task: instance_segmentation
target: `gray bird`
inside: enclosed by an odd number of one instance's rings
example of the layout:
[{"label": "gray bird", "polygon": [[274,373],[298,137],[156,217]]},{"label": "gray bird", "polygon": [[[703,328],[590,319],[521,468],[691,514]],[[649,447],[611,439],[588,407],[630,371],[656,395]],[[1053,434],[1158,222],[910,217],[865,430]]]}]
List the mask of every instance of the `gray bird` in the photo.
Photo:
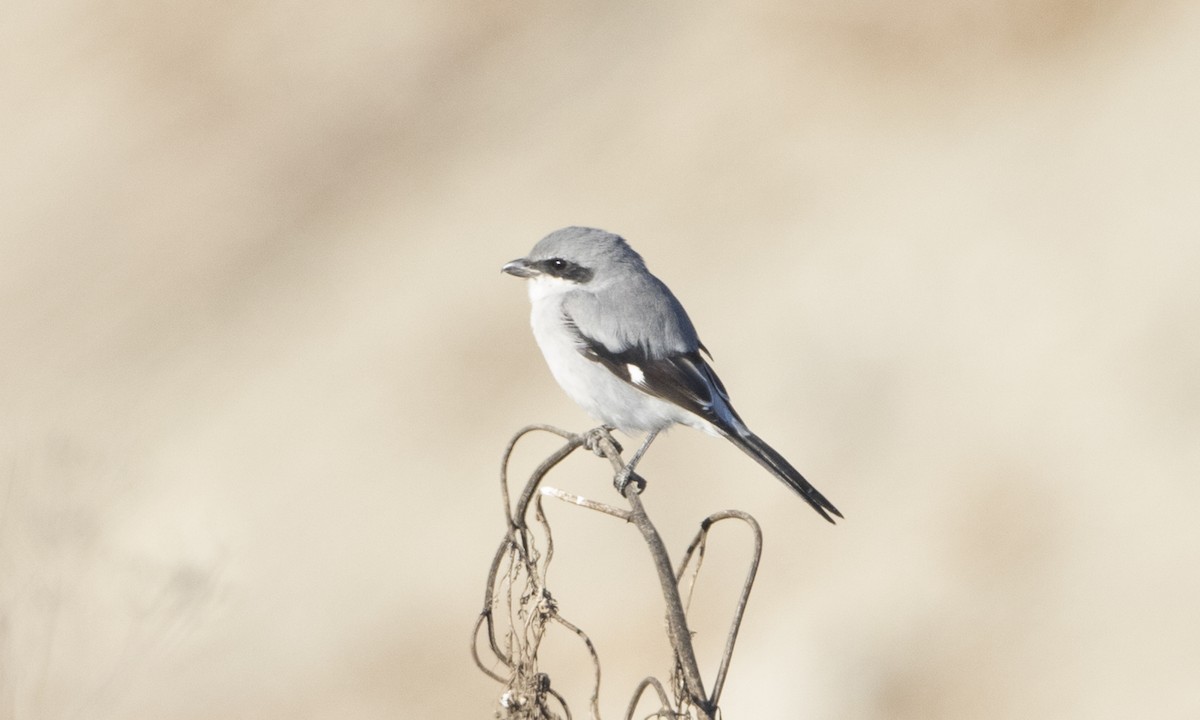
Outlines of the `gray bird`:
[{"label": "gray bird", "polygon": [[553,232],[536,244],[528,256],[505,264],[501,271],[527,280],[532,309],[531,322],[534,336],[557,382],[574,401],[604,425],[630,434],[647,433],[645,440],[617,478],[622,490],[640,459],[660,431],[679,423],[718,436],[722,435],[794,490],[828,521],[843,515],[780,454],[749,430],[732,407],[726,389],[703,356],[709,355],[682,305],[664,283],[648,271],[641,256],[618,235],[594,228],[568,227]]}]

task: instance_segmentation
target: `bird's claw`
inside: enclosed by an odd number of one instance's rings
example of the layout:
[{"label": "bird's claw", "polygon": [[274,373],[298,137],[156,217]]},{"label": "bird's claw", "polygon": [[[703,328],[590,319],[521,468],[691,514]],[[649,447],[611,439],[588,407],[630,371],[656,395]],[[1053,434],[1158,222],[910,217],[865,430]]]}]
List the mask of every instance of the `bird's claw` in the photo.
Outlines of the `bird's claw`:
[{"label": "bird's claw", "polygon": [[600,426],[586,432],[583,437],[583,446],[599,457],[604,457],[606,454],[603,445],[605,443],[611,443],[611,445],[618,455],[623,451],[621,444],[614,438],[609,427],[605,426]]},{"label": "bird's claw", "polygon": [[627,465],[617,472],[614,478],[614,486],[620,494],[624,496],[627,487],[632,483],[635,487],[635,493],[639,495],[645,490],[646,484],[646,480],[635,472]]},{"label": "bird's claw", "polygon": [[[612,428],[608,426],[601,426],[588,431],[581,436],[583,446],[599,457],[608,457],[618,461],[623,450],[622,446],[612,435]],[[636,458],[634,463],[624,465],[614,476],[614,487],[623,495],[630,482],[634,484],[638,494],[644,491],[646,484],[645,479],[633,472],[633,467],[636,463]],[[615,450],[615,455],[610,454]]]}]

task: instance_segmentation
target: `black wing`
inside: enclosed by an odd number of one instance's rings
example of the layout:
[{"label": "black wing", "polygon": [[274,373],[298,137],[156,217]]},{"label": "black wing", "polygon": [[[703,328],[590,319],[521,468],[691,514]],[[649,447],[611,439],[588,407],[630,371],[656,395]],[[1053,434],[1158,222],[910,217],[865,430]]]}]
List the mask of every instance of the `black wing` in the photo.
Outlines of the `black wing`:
[{"label": "black wing", "polygon": [[577,338],[580,352],[589,359],[602,364],[614,374],[637,389],[681,407],[709,421],[739,448],[795,491],[828,522],[835,522],[830,514],[843,517],[836,507],[781,455],[749,430],[733,410],[724,386],[700,353],[708,351],[700,344],[696,350],[655,358],[639,345],[620,352],[611,351],[601,343],[583,334],[568,315],[564,315],[564,321]]},{"label": "black wing", "polygon": [[637,389],[676,405],[707,420],[723,431],[736,433],[741,422],[731,405],[724,386],[700,353],[708,353],[701,343],[697,350],[654,358],[644,347],[637,346],[618,352],[611,351],[600,342],[582,333],[570,317],[566,315],[565,322],[578,339],[580,351],[587,358],[603,365],[614,374]]}]

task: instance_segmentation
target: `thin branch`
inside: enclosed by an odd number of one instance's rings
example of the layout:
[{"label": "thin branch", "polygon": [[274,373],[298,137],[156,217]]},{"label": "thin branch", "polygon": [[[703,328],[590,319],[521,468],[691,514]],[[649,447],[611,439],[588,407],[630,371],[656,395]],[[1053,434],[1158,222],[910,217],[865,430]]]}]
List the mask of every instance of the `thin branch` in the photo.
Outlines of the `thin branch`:
[{"label": "thin branch", "polygon": [[[537,671],[537,653],[548,622],[554,621],[577,635],[584,643],[593,662],[595,677],[590,705],[591,718],[599,718],[600,661],[591,641],[581,629],[561,617],[545,581],[555,545],[541,500],[548,496],[618,518],[635,525],[645,540],[658,574],[665,605],[668,635],[676,660],[672,676],[677,709],[660,681],[650,676],[639,684],[625,716],[629,720],[648,688],[653,688],[660,699],[657,717],[686,718],[694,711],[702,720],[714,720],[747,600],[757,570],[762,544],[761,531],[752,517],[736,510],[710,515],[685,553],[677,571],[673,569],[666,547],[646,512],[639,494],[645,482],[636,476],[621,491],[630,506],[629,511],[551,487],[540,487],[545,476],[574,450],[583,447],[608,460],[618,475],[624,467],[620,446],[605,427],[578,436],[547,425],[529,425],[514,435],[505,449],[501,469],[502,498],[508,527],[490,568],[483,607],[472,634],[472,657],[486,675],[509,686],[501,705],[507,708],[522,707],[550,718],[546,700],[552,697],[569,719],[571,714],[563,697],[550,688],[550,676]],[[751,526],[755,539],[754,555],[735,610],[711,697],[706,696],[680,591],[683,575],[694,557],[697,561],[691,581],[694,586],[710,527],[725,519],[739,519]],[[513,506],[508,485],[508,466],[516,444],[526,435],[536,431],[551,432],[566,443],[540,463],[530,475]],[[485,626],[492,655],[512,673],[506,678],[485,666],[479,654],[479,633]],[[503,588],[508,617],[507,648],[499,647],[495,613],[498,596]],[[544,554],[535,545],[537,526],[547,542]],[[532,501],[538,525],[532,530],[526,517]]]},{"label": "thin branch", "polygon": [[[484,600],[484,608],[481,614],[481,620],[486,620],[490,647],[497,659],[511,669],[513,665],[511,657],[502,651],[496,642],[496,636],[492,609],[493,605],[494,591],[498,576],[499,568],[509,548],[506,542],[499,547],[491,565],[489,571]],[[481,669],[486,673],[495,676],[492,672],[485,668],[477,653],[477,642],[479,626],[478,621],[472,637],[472,653]]]},{"label": "thin branch", "polygon": [[631,720],[638,705],[647,688],[653,687],[659,699],[660,708],[656,715],[661,716],[665,714],[672,717],[677,715],[671,708],[670,701],[665,690],[660,682],[655,677],[647,677],[640,682],[635,691],[626,712],[625,720]]},{"label": "thin branch", "polygon": [[[714,708],[707,699],[691,639],[675,576],[667,550],[655,527],[647,515],[640,499],[637,483],[631,482],[624,487],[624,496],[631,506],[631,520],[646,541],[659,577],[660,585],[666,606],[666,615],[669,639],[681,669],[687,692],[692,702],[707,720],[714,718]],[[609,436],[598,439],[597,446],[618,473],[623,467],[619,452],[613,443],[613,439]]]},{"label": "thin branch", "polygon": [[500,656],[498,650],[495,646],[495,635],[491,619],[491,614],[490,609],[482,613],[478,617],[472,634],[471,653],[474,661],[478,668],[487,675],[498,682],[504,683],[507,680],[484,665],[478,653],[478,638],[480,630],[486,620],[488,627],[488,636],[497,655],[501,662],[506,662]]},{"label": "thin branch", "polygon": [[557,451],[552,454],[537,467],[526,484],[511,517],[511,521],[514,527],[522,530],[526,527],[525,515],[528,505],[544,476],[560,462],[581,445],[582,441],[577,438],[573,438]]},{"label": "thin branch", "polygon": [[711,707],[718,706],[742,620],[748,600],[756,575],[762,552],[762,534],[760,526],[754,518],[748,514],[738,510],[727,510],[710,515],[702,522],[700,531],[688,548],[680,565],[678,576],[681,579],[694,551],[699,548],[702,555],[709,530],[718,522],[730,519],[741,520],[751,528],[754,539],[753,553],[734,612],[732,620],[710,699]]},{"label": "thin branch", "polygon": [[632,521],[631,512],[580,496],[552,487],[542,487],[539,492],[544,496],[551,496],[568,503],[580,506],[613,516],[628,522]]},{"label": "thin branch", "polygon": [[590,699],[591,717],[595,720],[599,720],[599,696],[601,677],[601,669],[599,657],[594,645],[586,633],[576,626],[556,614],[553,619],[578,636],[584,643],[587,648],[593,662],[594,674],[593,692]]},{"label": "thin branch", "polygon": [[537,431],[543,431],[558,435],[566,439],[570,439],[570,435],[555,427],[546,425],[529,425],[518,431],[509,441],[502,456],[500,473],[501,491],[505,515],[510,525],[514,524],[509,494],[508,481],[508,467],[511,456],[517,443],[527,434]]},{"label": "thin branch", "polygon": [[572,720],[572,716],[569,707],[561,694],[549,687],[545,687],[545,692],[556,700],[563,711],[565,715],[566,720]]},{"label": "thin branch", "polygon": [[712,717],[712,709],[707,700],[692,643],[674,573],[666,548],[656,529],[649,519],[634,486],[630,483],[625,492],[633,510],[633,522],[643,536],[650,550],[658,574],[667,612],[668,635],[681,667],[687,690],[692,700],[706,717]]}]

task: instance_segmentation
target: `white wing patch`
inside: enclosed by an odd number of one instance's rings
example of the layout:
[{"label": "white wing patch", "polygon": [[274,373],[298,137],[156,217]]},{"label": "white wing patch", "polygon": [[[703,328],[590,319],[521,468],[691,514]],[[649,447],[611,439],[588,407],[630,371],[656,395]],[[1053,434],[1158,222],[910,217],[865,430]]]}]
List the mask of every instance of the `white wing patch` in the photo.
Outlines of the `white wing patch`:
[{"label": "white wing patch", "polygon": [[645,377],[643,372],[640,367],[632,363],[628,363],[626,367],[629,372],[630,380],[634,385],[645,385]]}]

